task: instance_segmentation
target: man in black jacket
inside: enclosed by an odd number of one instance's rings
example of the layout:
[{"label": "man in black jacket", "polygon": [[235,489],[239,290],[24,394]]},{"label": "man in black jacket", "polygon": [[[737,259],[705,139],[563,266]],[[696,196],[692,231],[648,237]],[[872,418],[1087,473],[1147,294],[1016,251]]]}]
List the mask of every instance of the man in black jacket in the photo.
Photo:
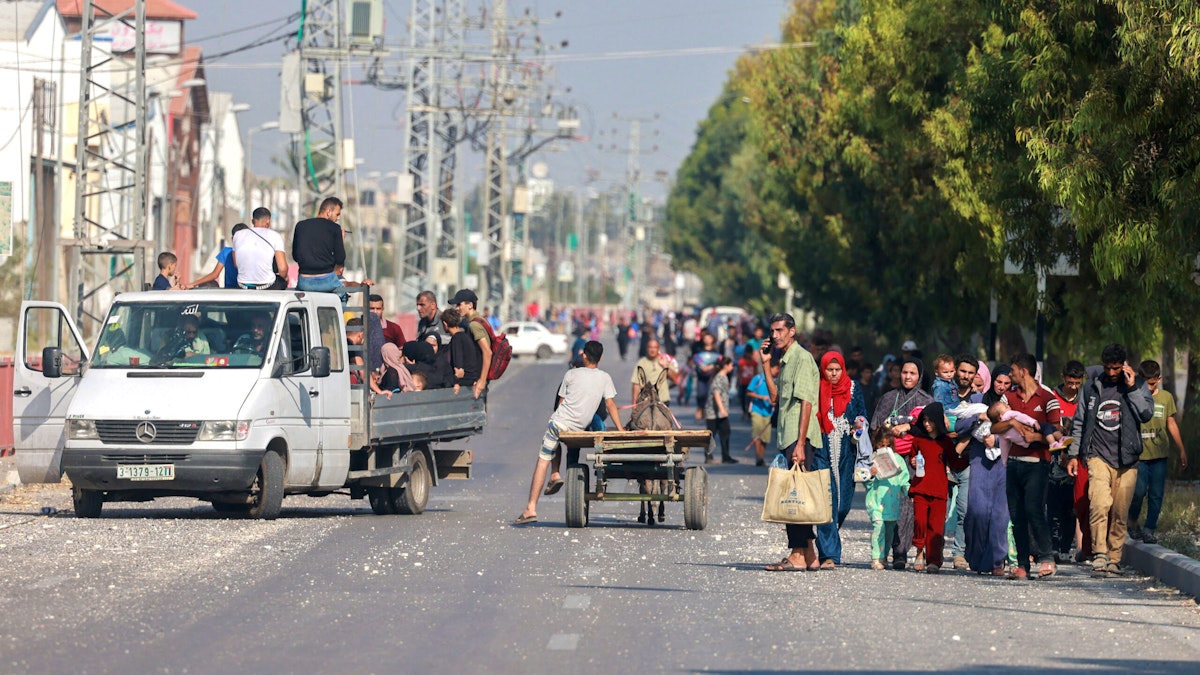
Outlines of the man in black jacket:
[{"label": "man in black jacket", "polygon": [[331,292],[340,295],[344,304],[347,299],[345,287],[336,271],[344,266],[346,259],[343,231],[338,224],[343,206],[341,200],[336,197],[328,197],[322,202],[317,217],[304,220],[296,224],[293,236],[292,256],[300,269],[296,289],[303,291]]},{"label": "man in black jacket", "polygon": [[1145,382],[1140,380],[1127,362],[1128,354],[1123,344],[1111,343],[1102,352],[1103,369],[1090,369],[1088,382],[1082,387],[1072,426],[1073,443],[1069,448],[1068,474],[1078,475],[1079,457],[1084,459],[1089,475],[1090,525],[1094,555],[1093,572],[1113,576],[1119,574],[1123,548],[1126,539],[1128,511],[1136,485],[1138,460],[1142,450],[1141,424],[1151,421],[1154,413],[1153,400]]}]

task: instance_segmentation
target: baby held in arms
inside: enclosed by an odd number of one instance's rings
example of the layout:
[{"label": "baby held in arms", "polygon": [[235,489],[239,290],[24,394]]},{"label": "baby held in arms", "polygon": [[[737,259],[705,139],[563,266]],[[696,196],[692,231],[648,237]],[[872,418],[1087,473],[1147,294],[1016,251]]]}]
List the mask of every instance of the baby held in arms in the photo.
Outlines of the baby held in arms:
[{"label": "baby held in arms", "polygon": [[[1072,438],[1063,436],[1053,424],[1041,424],[1026,414],[1013,410],[1004,400],[1000,400],[990,406],[987,411],[987,418],[994,424],[1004,421],[1013,421],[1031,428],[1043,434],[1052,451],[1060,450],[1070,444]],[[1028,443],[1017,428],[1013,427],[998,436],[999,443],[1003,456],[1007,457],[1009,449],[1013,443],[1023,447],[1029,447]]]}]

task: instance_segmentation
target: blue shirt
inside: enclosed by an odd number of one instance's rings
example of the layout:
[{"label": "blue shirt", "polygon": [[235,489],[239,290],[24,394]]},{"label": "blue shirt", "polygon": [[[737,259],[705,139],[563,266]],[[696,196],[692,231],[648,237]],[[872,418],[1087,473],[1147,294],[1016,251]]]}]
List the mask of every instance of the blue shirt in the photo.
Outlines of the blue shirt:
[{"label": "blue shirt", "polygon": [[223,266],[224,276],[224,288],[238,288],[237,277],[237,269],[233,262],[233,251],[232,247],[224,247],[216,256],[216,260]]},{"label": "blue shirt", "polygon": [[154,280],[151,290],[171,290],[171,283],[165,276],[160,273]]},{"label": "blue shirt", "polygon": [[[751,412],[759,416],[768,417],[772,416],[774,411],[774,407],[769,399],[750,398],[750,402]],[[747,387],[746,391],[752,394],[765,396],[769,396],[769,391],[763,374],[758,374],[751,381]]]}]

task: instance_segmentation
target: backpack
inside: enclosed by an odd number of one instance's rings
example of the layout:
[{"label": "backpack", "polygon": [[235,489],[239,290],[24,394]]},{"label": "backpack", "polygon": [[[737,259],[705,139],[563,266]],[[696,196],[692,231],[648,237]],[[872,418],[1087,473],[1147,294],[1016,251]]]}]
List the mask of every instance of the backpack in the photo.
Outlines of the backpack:
[{"label": "backpack", "polygon": [[479,322],[485,329],[491,341],[492,353],[490,368],[486,375],[488,381],[497,380],[504,374],[512,358],[512,348],[505,334],[496,334],[486,320],[481,317],[475,317],[471,321]]}]

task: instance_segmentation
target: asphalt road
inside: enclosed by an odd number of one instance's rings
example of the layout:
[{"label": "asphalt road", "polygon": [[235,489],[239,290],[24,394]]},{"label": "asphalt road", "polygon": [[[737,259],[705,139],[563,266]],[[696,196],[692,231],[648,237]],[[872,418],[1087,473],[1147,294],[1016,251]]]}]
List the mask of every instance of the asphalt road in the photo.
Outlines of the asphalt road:
[{"label": "asphalt road", "polygon": [[[475,451],[475,480],[438,485],[423,516],[373,516],[363,500],[288,498],[279,521],[253,522],[221,519],[206,504],[184,499],[106,506],[103,520],[76,520],[61,486],[21,492],[0,502],[0,673],[120,673],[337,672],[341,673],[698,671],[739,672],[866,670],[988,672],[1014,670],[1166,673],[1200,671],[1200,613],[1195,601],[1140,577],[1096,581],[1075,567],[1047,581],[1012,582],[949,570],[938,576],[869,570],[868,521],[859,501],[844,529],[846,565],[833,572],[774,574],[759,569],[784,554],[783,528],[758,521],[766,472],[749,464],[711,467],[709,525],[703,532],[683,529],[681,504],[669,504],[666,525],[650,529],[636,522],[637,504],[595,504],[587,529],[566,529],[562,494],[542,500],[539,524],[514,528],[563,364],[521,360],[491,392],[488,431],[466,444]],[[618,361],[614,347],[601,365],[614,374],[622,404],[628,402],[630,364]],[[735,421],[734,448],[745,447],[749,429]],[[46,505],[64,510],[49,517],[38,515]]]}]

